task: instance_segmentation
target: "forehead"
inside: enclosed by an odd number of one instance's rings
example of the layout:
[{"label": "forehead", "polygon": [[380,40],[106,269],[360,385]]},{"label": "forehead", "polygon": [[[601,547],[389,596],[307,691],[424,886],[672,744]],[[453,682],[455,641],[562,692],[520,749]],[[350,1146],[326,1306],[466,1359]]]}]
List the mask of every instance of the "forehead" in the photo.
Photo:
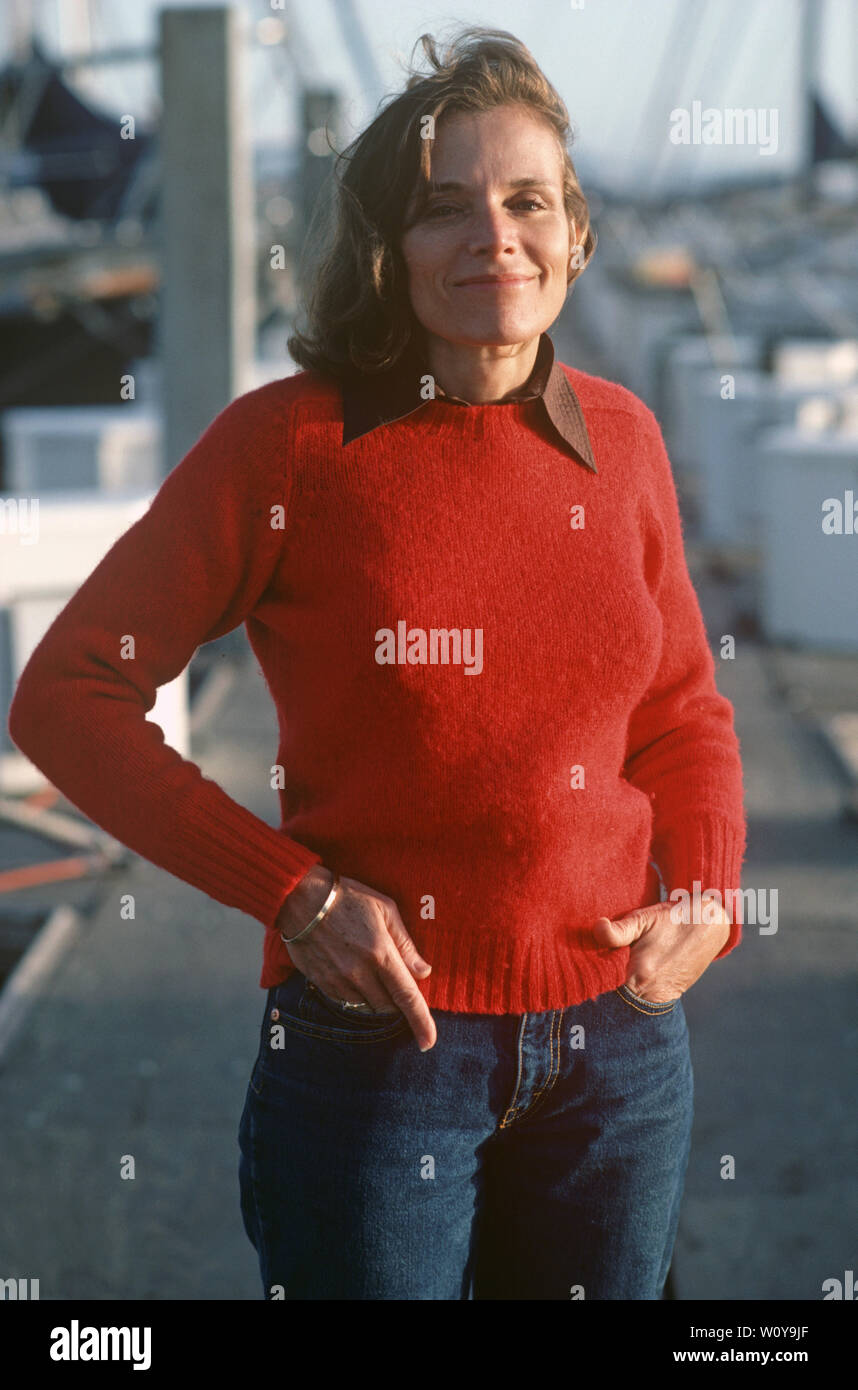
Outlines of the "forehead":
[{"label": "forehead", "polygon": [[474,185],[488,182],[560,182],[562,177],[559,141],[553,130],[533,112],[523,107],[504,106],[487,111],[446,113],[437,121],[434,144],[428,153],[433,184],[451,180]]}]

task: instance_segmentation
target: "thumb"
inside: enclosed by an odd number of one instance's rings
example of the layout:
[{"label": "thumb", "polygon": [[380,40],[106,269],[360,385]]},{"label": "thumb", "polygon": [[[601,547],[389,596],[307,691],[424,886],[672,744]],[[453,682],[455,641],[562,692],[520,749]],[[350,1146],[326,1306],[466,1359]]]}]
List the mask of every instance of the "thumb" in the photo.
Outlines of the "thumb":
[{"label": "thumb", "polygon": [[388,918],[388,931],[397,946],[404,961],[413,974],[419,977],[425,977],[432,969],[431,964],[421,956],[415,944],[397,915]]},{"label": "thumb", "polygon": [[604,917],[598,918],[593,930],[598,942],[607,947],[618,947],[630,945],[644,934],[652,924],[652,915],[644,910],[636,910],[615,920]]}]

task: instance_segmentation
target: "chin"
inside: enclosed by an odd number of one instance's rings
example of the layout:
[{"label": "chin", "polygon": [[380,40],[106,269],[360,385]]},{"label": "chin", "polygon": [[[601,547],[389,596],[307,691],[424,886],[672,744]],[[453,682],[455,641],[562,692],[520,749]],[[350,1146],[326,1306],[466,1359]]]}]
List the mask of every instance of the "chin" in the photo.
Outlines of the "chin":
[{"label": "chin", "polygon": [[517,316],[498,314],[484,314],[453,322],[447,320],[431,330],[439,336],[455,341],[496,345],[512,345],[528,341],[542,332],[542,319],[536,320],[530,317],[526,319]]},{"label": "chin", "polygon": [[467,341],[478,342],[482,344],[498,346],[511,346],[529,341],[540,334],[541,328],[526,324],[514,325],[481,323],[467,326],[462,328],[462,340]]}]

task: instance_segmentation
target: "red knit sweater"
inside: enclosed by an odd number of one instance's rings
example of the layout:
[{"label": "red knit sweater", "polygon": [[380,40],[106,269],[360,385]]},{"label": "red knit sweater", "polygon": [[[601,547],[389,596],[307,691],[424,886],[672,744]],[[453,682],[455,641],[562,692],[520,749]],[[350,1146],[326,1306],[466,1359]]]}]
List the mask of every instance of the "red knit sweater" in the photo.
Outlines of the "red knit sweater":
[{"label": "red knit sweater", "polygon": [[[274,923],[286,895],[317,861],[391,896],[433,973],[418,985],[431,1007],[496,1014],[562,1008],[612,989],[626,978],[628,950],[597,947],[592,924],[659,900],[656,860],[667,888],[738,889],[745,842],[741,767],[730,703],[716,691],[712,656],[684,558],[680,520],[669,462],[653,412],[621,385],[563,366],[581,402],[598,469],[594,475],[556,447],[536,400],[464,407],[439,398],[343,448],[341,390],[326,378],[306,371],[247,393],[226,408],[164,481],[148,510],[113,546],[47,631],[20,678],[7,723],[14,741],[73,803],[132,850],[265,926],[262,987],[281,982],[294,968]],[[280,829],[261,821],[165,743],[161,728],[146,718],[158,688],[182,671],[198,647],[244,621],[279,718]],[[121,656],[127,634],[135,639],[134,659]],[[274,786],[268,763],[257,774]],[[740,937],[735,925],[723,955]]]}]

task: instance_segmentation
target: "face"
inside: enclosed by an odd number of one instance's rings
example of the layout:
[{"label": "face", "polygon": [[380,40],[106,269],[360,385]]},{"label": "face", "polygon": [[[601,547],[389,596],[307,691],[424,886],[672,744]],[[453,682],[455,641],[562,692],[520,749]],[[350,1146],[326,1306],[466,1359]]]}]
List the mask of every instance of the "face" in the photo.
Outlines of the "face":
[{"label": "face", "polygon": [[407,266],[410,297],[415,315],[427,333],[455,343],[505,345],[526,343],[550,327],[563,307],[568,287],[569,259],[574,239],[563,201],[561,153],[554,132],[525,108],[510,105],[485,112],[452,112],[437,123],[432,159],[433,191],[425,209],[414,222],[414,201],[409,205],[401,248]]}]

